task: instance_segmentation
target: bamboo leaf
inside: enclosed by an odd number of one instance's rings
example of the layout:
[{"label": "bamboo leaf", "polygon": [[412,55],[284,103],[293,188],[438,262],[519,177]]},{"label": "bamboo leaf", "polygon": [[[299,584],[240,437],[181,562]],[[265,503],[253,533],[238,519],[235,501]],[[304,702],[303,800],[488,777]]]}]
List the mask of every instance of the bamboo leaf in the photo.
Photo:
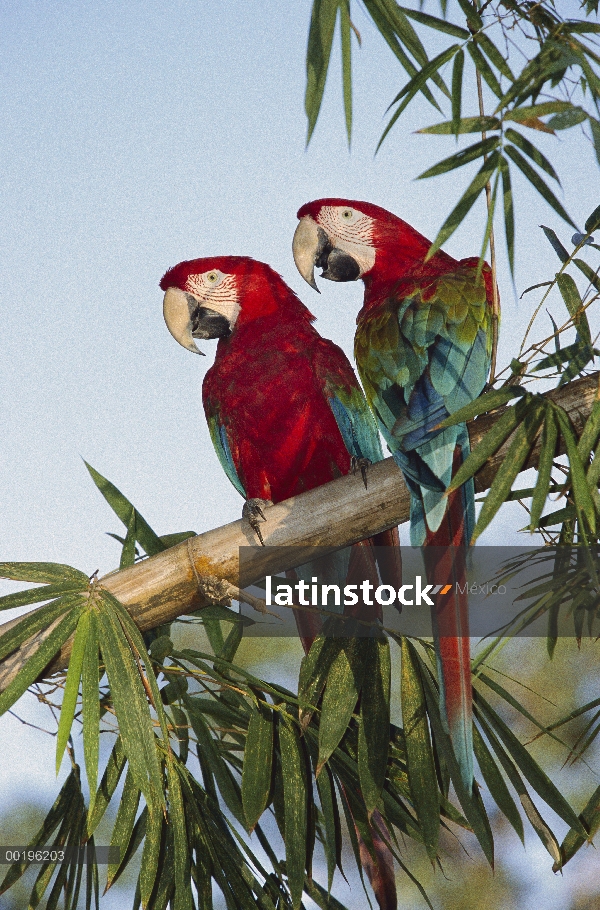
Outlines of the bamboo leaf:
[{"label": "bamboo leaf", "polygon": [[247,827],[249,831],[253,830],[265,809],[268,803],[270,793],[273,762],[273,749],[274,733],[272,716],[266,716],[260,711],[253,711],[250,718],[244,753],[244,759],[242,779],[242,803]]},{"label": "bamboo leaf", "polygon": [[39,646],[35,652],[22,667],[14,679],[0,695],[0,716],[13,705],[38,677],[74,631],[77,625],[82,607],[80,598],[77,596],[77,603],[68,605],[71,607],[55,628]]},{"label": "bamboo leaf", "polygon": [[279,741],[283,781],[285,829],[286,863],[289,889],[294,910],[300,910],[304,881],[304,873],[306,861],[307,814],[307,786],[305,769],[298,736],[291,720],[282,717],[279,726]]},{"label": "bamboo leaf", "polygon": [[533,160],[536,164],[560,184],[560,181],[554,168],[545,156],[526,138],[511,128],[508,128],[505,133],[505,137]]},{"label": "bamboo leaf", "polygon": [[130,768],[127,773],[111,838],[111,846],[119,848],[120,854],[119,861],[108,865],[107,876],[107,889],[111,887],[118,871],[124,869],[124,862],[131,840],[141,793],[134,781]]},{"label": "bamboo leaf", "polygon": [[[561,865],[564,866],[586,842],[590,842],[600,827],[600,785],[593,793],[579,817],[581,824],[588,832],[585,838],[581,835],[580,831],[571,828],[565,837],[561,846]],[[553,869],[553,871],[558,871],[558,863]]]},{"label": "bamboo leaf", "polygon": [[342,639],[321,635],[315,639],[308,654],[302,660],[300,670],[298,686],[298,696],[300,704],[299,717],[302,729],[306,729],[323,692],[332,663],[344,645]]},{"label": "bamboo leaf", "polygon": [[82,698],[83,742],[86,773],[90,794],[90,802],[88,811],[90,816],[94,815],[99,759],[99,737],[100,707],[98,687],[99,683],[99,659],[98,626],[97,619],[94,611],[90,610],[89,614],[90,618],[82,667]]},{"label": "bamboo leaf", "polygon": [[443,160],[419,175],[417,179],[423,179],[439,175],[460,167],[489,153],[498,147],[500,140],[498,136],[494,136],[478,142],[462,150]]},{"label": "bamboo leaf", "polygon": [[421,10],[416,10],[405,7],[401,7],[402,11],[410,18],[430,28],[463,40],[468,40],[471,36],[469,31],[452,23],[448,22],[444,19],[440,19],[432,15],[425,13]]},{"label": "bamboo leaf", "polygon": [[191,910],[194,906],[192,898],[190,866],[190,853],[186,828],[184,803],[179,776],[174,758],[167,758],[166,767],[168,779],[170,808],[169,817],[173,840],[172,861],[174,873],[175,898],[173,904],[173,910]]},{"label": "bamboo leaf", "polygon": [[180,761],[185,765],[187,761],[189,749],[189,727],[187,714],[176,705],[172,705],[170,710],[173,718],[173,727],[175,736],[177,740]]},{"label": "bamboo leaf", "polygon": [[502,176],[503,196],[503,205],[506,241],[510,269],[513,276],[514,274],[514,250],[515,234],[514,211],[513,198],[509,165],[502,156],[500,163],[500,171]]},{"label": "bamboo leaf", "polygon": [[426,257],[426,261],[431,258],[449,238],[463,221],[498,166],[501,159],[497,151],[492,153],[482,165],[480,169],[463,195],[442,226],[428,252]]},{"label": "bamboo leaf", "polygon": [[344,110],[348,142],[349,146],[351,141],[352,121],[352,81],[351,58],[351,25],[349,0],[341,0],[340,4],[340,20],[342,55],[342,76],[343,88]]},{"label": "bamboo leaf", "polygon": [[13,609],[22,606],[47,601],[67,595],[85,592],[89,585],[89,581],[86,576],[85,582],[75,582],[69,581],[56,584],[47,584],[40,587],[30,588],[0,597],[0,610],[4,610]]},{"label": "bamboo leaf", "polygon": [[582,344],[579,350],[567,366],[563,374],[559,383],[559,388],[569,382],[582,372],[597,353],[592,347],[585,344]]},{"label": "bamboo leaf", "polygon": [[555,858],[560,855],[558,851],[558,843],[553,833],[540,814],[533,803],[519,773],[504,750],[494,733],[483,717],[480,702],[476,710],[480,723],[510,781],[516,790],[526,815],[540,839],[550,854]]},{"label": "bamboo leaf", "polygon": [[460,7],[467,20],[468,25],[471,32],[477,31],[483,28],[483,21],[477,10],[471,1],[472,0],[457,0],[458,4]]},{"label": "bamboo leaf", "polygon": [[579,258],[575,258],[573,262],[580,270],[595,289],[600,292],[600,281],[599,274],[600,268],[595,271],[583,260]]},{"label": "bamboo leaf", "polygon": [[473,725],[474,752],[486,784],[494,801],[515,830],[522,843],[524,843],[524,833],[522,820],[517,807],[495,762],[477,727]]},{"label": "bamboo leaf", "polygon": [[594,118],[590,116],[589,119],[590,127],[592,135],[593,143],[597,161],[600,165],[600,122]]},{"label": "bamboo leaf", "polygon": [[467,45],[467,49],[477,70],[485,80],[488,86],[496,97],[501,98],[503,94],[502,89],[492,69],[477,45],[472,42]]},{"label": "bamboo leaf", "polygon": [[[573,106],[571,102],[559,101],[552,101],[521,107],[515,107],[503,114],[503,120],[508,121],[525,122],[532,119],[554,113],[558,113],[570,111]],[[498,105],[499,111],[503,105]]]},{"label": "bamboo leaf", "polygon": [[538,467],[538,475],[531,504],[530,529],[532,533],[538,526],[548,493],[551,480],[551,474],[558,438],[558,429],[552,409],[547,409],[541,439],[541,446]]},{"label": "bamboo leaf", "polygon": [[472,541],[473,543],[490,522],[506,499],[517,475],[522,468],[532,447],[544,414],[543,405],[536,403],[516,429],[505,458],[494,479],[484,502],[473,533]]},{"label": "bamboo leaf", "polygon": [[528,794],[524,793],[520,797],[522,805],[530,822],[550,855],[554,860],[556,865],[560,863],[560,849],[558,841],[550,828],[546,823]]},{"label": "bamboo leaf", "polygon": [[592,450],[594,449],[600,435],[600,396],[597,391],[597,396],[581,433],[578,443],[578,453],[583,463],[587,463]]},{"label": "bamboo leaf", "polygon": [[563,264],[569,261],[569,255],[566,249],[562,244],[553,230],[543,225],[540,226]]},{"label": "bamboo leaf", "polygon": [[56,751],[56,774],[58,774],[73,722],[79,689],[79,685],[85,649],[90,623],[90,610],[81,612],[75,634],[64,691],[57,734]]},{"label": "bamboo leaf", "polygon": [[[449,124],[453,133],[457,136],[461,130],[462,85],[464,66],[464,52],[461,48],[456,54],[454,60],[452,76],[452,120]],[[422,132],[427,132],[427,130],[422,130]]]},{"label": "bamboo leaf", "polygon": [[[56,829],[62,822],[78,792],[77,772],[74,768],[67,778],[54,803],[45,818],[43,824],[29,844],[32,849],[46,844]],[[24,873],[31,864],[27,859],[10,865],[6,875],[0,885],[0,894],[5,893]]]},{"label": "bamboo leaf", "polygon": [[[108,590],[102,588],[100,595],[103,600],[114,612],[118,618],[131,649],[137,660],[139,674],[145,689],[149,690],[149,698],[156,712],[161,728],[163,738],[166,743],[169,738],[165,713],[163,709],[158,686],[155,676],[151,669],[151,661],[142,634],[125,608]],[[148,668],[148,672],[144,675],[140,661]]]},{"label": "bamboo leaf", "polygon": [[458,45],[452,45],[432,60],[413,77],[406,84],[391,103],[390,108],[399,103],[398,107],[385,129],[377,145],[378,150],[389,132],[412,99],[426,84],[428,80],[438,73],[441,67],[453,57],[456,52],[460,49]]},{"label": "bamboo leaf", "polygon": [[89,582],[88,577],[82,572],[67,565],[52,563],[26,562],[5,562],[0,564],[0,577],[16,581],[35,582],[43,584],[64,584],[70,582],[75,583],[79,590],[85,590]]},{"label": "bamboo leaf", "polygon": [[568,311],[577,329],[578,335],[581,341],[591,345],[591,333],[586,313],[577,287],[574,280],[570,275],[563,272],[558,274],[556,278],[558,286]]},{"label": "bamboo leaf", "polygon": [[0,659],[10,654],[24,642],[35,634],[49,628],[57,618],[71,608],[81,603],[79,595],[67,595],[23,616],[14,626],[0,636]]},{"label": "bamboo leaf", "polygon": [[339,811],[331,772],[327,765],[317,779],[317,785],[325,829],[324,847],[328,872],[328,892],[332,886],[336,865],[341,869],[342,838]]},{"label": "bamboo leaf", "polygon": [[475,399],[467,405],[455,412],[437,425],[436,429],[440,429],[468,421],[481,414],[493,411],[505,405],[515,397],[524,397],[527,393],[521,387],[515,386],[497,389],[493,389],[487,392]]},{"label": "bamboo leaf", "polygon": [[313,879],[307,879],[305,887],[306,892],[315,904],[321,910],[346,910],[348,909],[334,897]]},{"label": "bamboo leaf", "polygon": [[364,666],[361,656],[364,652],[367,639],[350,639],[345,641],[344,646],[338,653],[331,665],[323,698],[319,730],[319,752],[316,772],[317,776],[340,742],[347,728],[355,708],[362,686]]},{"label": "bamboo leaf", "polygon": [[[501,126],[501,121],[493,117],[474,117],[460,118],[460,115],[456,125],[454,120],[446,121],[427,127],[422,128],[416,131],[419,134],[446,135],[475,133],[494,130],[499,130]],[[456,54],[453,70],[453,81],[454,79],[454,73],[462,51]]]},{"label": "bamboo leaf", "polygon": [[95,796],[93,809],[89,811],[87,826],[88,837],[92,835],[112,798],[126,763],[126,757],[123,750],[121,737],[118,735],[112,750],[99,787]]},{"label": "bamboo leaf", "polygon": [[360,720],[358,747],[358,766],[362,792],[368,812],[371,813],[377,806],[384,783],[386,774],[390,734],[390,701],[391,669],[389,643],[387,639],[366,639],[367,645],[365,656],[366,671],[361,693]]},{"label": "bamboo leaf", "polygon": [[117,616],[104,600],[100,600],[98,607],[99,642],[109,682],[124,749],[135,783],[145,796],[149,807],[163,804],[162,779],[150,712],[145,692],[135,659]]},{"label": "bamboo leaf", "polygon": [[558,367],[565,362],[574,361],[578,361],[581,354],[585,354],[586,358],[583,365],[593,358],[594,354],[593,349],[586,343],[578,341],[546,356],[532,367],[530,371],[532,373],[547,369],[554,367]]},{"label": "bamboo leaf", "polygon": [[560,408],[556,407],[555,412],[562,436],[565,442],[567,454],[569,461],[570,475],[575,503],[579,513],[585,516],[593,533],[595,533],[596,525],[596,513],[594,503],[587,482],[585,472],[577,447],[577,441],[567,414]]},{"label": "bamboo leaf", "polygon": [[570,128],[587,120],[588,115],[582,108],[574,107],[570,111],[566,111],[557,114],[550,118],[547,125],[554,130],[562,130]]},{"label": "bamboo leaf", "polygon": [[136,511],[132,508],[127,527],[127,532],[123,544],[119,567],[121,569],[125,568],[134,564],[136,555]]},{"label": "bamboo leaf", "polygon": [[480,31],[476,36],[475,40],[477,44],[502,75],[513,82],[514,76],[504,56],[484,31]]},{"label": "bamboo leaf", "polygon": [[170,534],[160,535],[159,539],[166,550],[186,540],[197,536],[195,531],[187,531],[185,532],[177,532]]},{"label": "bamboo leaf", "polygon": [[[517,405],[506,410],[480,442],[467,457],[452,479],[447,492],[451,492],[457,489],[478,471],[486,462],[503,444],[517,427],[522,425],[522,421],[528,412],[527,406],[531,407],[531,399],[522,399]],[[507,460],[506,458],[501,468],[506,468]]]},{"label": "bamboo leaf", "polygon": [[501,719],[488,702],[478,692],[478,703],[486,718],[495,731],[520,770],[533,788],[549,807],[570,826],[576,828],[579,833],[585,836],[586,832],[570,805],[511,730]]},{"label": "bamboo leaf", "polygon": [[314,0],[312,9],[306,59],[307,73],[307,81],[305,99],[305,109],[308,120],[307,144],[310,142],[319,114],[325,86],[339,4],[338,0]]},{"label": "bamboo leaf", "polygon": [[[435,687],[430,674],[424,664],[420,662],[420,673],[427,704],[427,710],[437,751],[441,751],[451,777],[457,795],[466,817],[489,863],[493,868],[494,862],[494,847],[493,838],[486,812],[476,787],[470,792],[465,788],[460,771],[451,743],[449,735],[445,731],[439,711],[439,692]],[[413,646],[413,653],[416,657],[416,652]]]},{"label": "bamboo leaf", "polygon": [[562,218],[573,227],[577,230],[577,227],[554,194],[537,173],[515,147],[514,145],[506,146],[506,153],[518,167],[538,192],[557,213]]},{"label": "bamboo leaf", "polygon": [[427,721],[426,701],[414,649],[407,639],[403,637],[401,648],[402,659],[401,686],[402,712],[405,738],[407,767],[411,793],[428,855],[433,862],[436,858],[439,833],[439,819],[440,807],[436,773],[433,753]]},{"label": "bamboo leaf", "polygon": [[[418,70],[405,52],[404,47],[415,57],[421,67],[429,62],[426,53],[418,36],[394,0],[364,0],[364,4],[372,18],[377,28],[390,48],[410,77],[416,76]],[[428,101],[439,111],[439,106],[427,85],[423,85],[421,92]],[[448,91],[441,77],[437,74],[433,76],[432,80],[441,91],[447,95]]]},{"label": "bamboo leaf", "polygon": [[540,519],[539,524],[539,528],[551,527],[576,518],[577,514],[575,507],[572,504],[566,507],[549,514]]},{"label": "bamboo leaf", "polygon": [[194,700],[186,695],[184,701],[194,732],[198,739],[198,749],[212,774],[216,780],[221,794],[229,810],[241,825],[245,826],[246,821],[238,785],[220,752],[207,724],[204,718],[198,709]]},{"label": "bamboo leaf", "polygon": [[120,520],[121,520],[127,529],[131,521],[132,512],[135,513],[135,524],[137,540],[149,556],[163,552],[166,548],[159,537],[155,533],[146,521],[125,496],[119,491],[117,487],[99,473],[90,465],[83,461],[97,487]]},{"label": "bamboo leaf", "polygon": [[148,906],[159,869],[159,858],[161,842],[163,831],[163,816],[160,809],[148,807],[148,815],[146,827],[146,833],[143,850],[139,878],[141,900],[144,910]]},{"label": "bamboo leaf", "polygon": [[585,223],[585,231],[590,234],[600,226],[600,204],[591,214],[588,218]]}]

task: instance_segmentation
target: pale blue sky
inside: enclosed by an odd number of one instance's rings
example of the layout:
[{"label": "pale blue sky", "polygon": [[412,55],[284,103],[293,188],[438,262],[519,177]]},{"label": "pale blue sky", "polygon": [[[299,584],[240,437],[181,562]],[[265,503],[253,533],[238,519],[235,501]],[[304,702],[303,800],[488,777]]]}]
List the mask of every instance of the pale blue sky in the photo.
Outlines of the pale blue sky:
[{"label": "pale blue sky", "polygon": [[[412,129],[438,119],[433,109],[421,106],[394,130],[376,157],[373,152],[386,120],[383,112],[406,78],[358,5],[355,22],[363,37],[362,51],[355,47],[355,127],[351,154],[344,133],[337,49],[322,116],[309,149],[305,150],[304,60],[310,3],[189,2],[23,1],[3,8],[0,49],[3,90],[0,96],[0,235],[2,247],[0,401],[0,560],[50,560],[69,563],[89,573],[113,569],[119,558],[117,545],[103,533],[121,528],[87,475],[82,456],[124,491],[159,533],[208,529],[240,517],[242,501],[221,471],[206,430],[201,402],[201,380],[214,355],[214,344],[205,342],[206,360],[191,356],[174,342],[163,323],[159,280],[166,269],[181,260],[213,254],[249,254],[274,266],[318,317],[317,328],[351,353],[355,317],[363,286],[321,283],[320,298],[297,275],[290,251],[297,208],[307,200],[329,195],[368,200],[389,208],[432,238],[457,199],[466,176],[415,182],[417,174],[453,150],[453,140],[413,135]],[[553,275],[557,262],[537,225],[548,223],[567,241],[572,232],[517,178],[517,291]],[[539,136],[541,145],[556,157],[564,185],[564,200],[580,226],[600,199],[598,169],[591,149],[573,129],[558,142]],[[499,275],[503,307],[500,363],[510,358],[537,299],[533,294],[517,305],[503,255]],[[445,248],[457,257],[479,254],[483,202]],[[516,506],[485,535],[487,542],[518,542],[513,529],[525,519]]]}]

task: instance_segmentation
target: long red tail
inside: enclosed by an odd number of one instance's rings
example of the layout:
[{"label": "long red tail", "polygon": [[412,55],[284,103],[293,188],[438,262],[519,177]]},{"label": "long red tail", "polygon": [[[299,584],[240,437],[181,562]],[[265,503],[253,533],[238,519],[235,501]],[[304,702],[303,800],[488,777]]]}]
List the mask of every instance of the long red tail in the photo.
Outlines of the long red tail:
[{"label": "long red tail", "polygon": [[[469,791],[473,784],[472,695],[466,558],[468,545],[463,490],[459,489],[449,495],[447,509],[441,525],[436,532],[427,532],[425,554],[428,581],[442,586],[442,590],[437,594],[431,612],[441,694],[442,716],[451,738],[463,780]],[[455,467],[462,461],[458,446],[455,455]]]}]

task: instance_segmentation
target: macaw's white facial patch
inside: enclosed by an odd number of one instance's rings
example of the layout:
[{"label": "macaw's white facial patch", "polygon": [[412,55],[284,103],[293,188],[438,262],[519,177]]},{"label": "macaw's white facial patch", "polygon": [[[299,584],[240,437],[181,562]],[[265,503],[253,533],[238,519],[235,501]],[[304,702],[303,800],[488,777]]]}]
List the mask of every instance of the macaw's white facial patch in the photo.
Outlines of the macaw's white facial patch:
[{"label": "macaw's white facial patch", "polygon": [[240,311],[240,306],[238,301],[237,276],[230,274],[224,274],[220,270],[214,269],[204,273],[189,276],[185,285],[185,290],[189,293],[201,304],[225,316],[233,329]]},{"label": "macaw's white facial patch", "polygon": [[361,277],[372,268],[375,263],[375,249],[372,244],[373,228],[373,219],[351,206],[324,206],[321,210],[318,217],[318,223],[327,234],[336,247],[350,255],[359,264]]}]

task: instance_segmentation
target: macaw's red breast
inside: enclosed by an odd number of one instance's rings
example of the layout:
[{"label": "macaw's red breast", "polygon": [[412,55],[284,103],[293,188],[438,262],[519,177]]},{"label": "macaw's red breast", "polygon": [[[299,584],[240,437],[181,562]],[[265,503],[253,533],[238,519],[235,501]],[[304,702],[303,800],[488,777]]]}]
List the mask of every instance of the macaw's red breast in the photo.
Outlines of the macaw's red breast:
[{"label": "macaw's red breast", "polygon": [[345,387],[356,382],[344,355],[336,345],[321,338],[308,322],[288,321],[280,310],[258,320],[238,325],[232,336],[219,342],[214,366],[207,372],[203,386],[203,399],[207,418],[216,417],[225,430],[232,458],[247,496],[280,501],[348,473],[350,469],[350,458],[328,402],[328,383],[332,378],[336,386]]}]

